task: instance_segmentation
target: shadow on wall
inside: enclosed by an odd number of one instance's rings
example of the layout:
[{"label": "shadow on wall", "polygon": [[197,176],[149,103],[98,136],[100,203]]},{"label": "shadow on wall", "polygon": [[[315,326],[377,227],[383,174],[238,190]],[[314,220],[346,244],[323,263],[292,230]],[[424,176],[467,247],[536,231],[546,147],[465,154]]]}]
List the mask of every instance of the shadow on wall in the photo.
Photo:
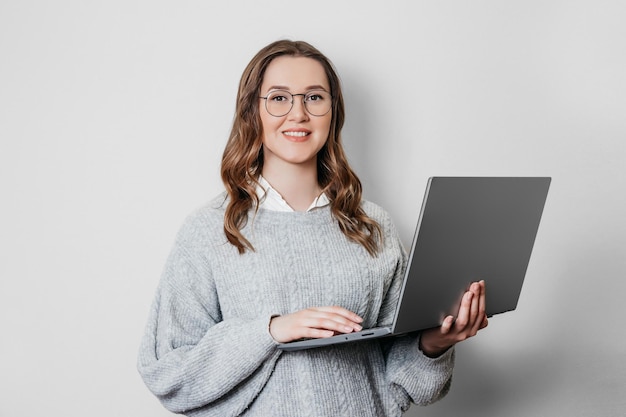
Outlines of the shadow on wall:
[{"label": "shadow on wall", "polygon": [[476,350],[478,345],[467,341],[465,346],[461,345],[457,346],[457,358],[451,391],[443,400],[427,407],[412,406],[404,417],[418,416],[423,417],[447,417],[528,416],[541,414],[533,414],[533,410],[546,410],[546,405],[555,395],[562,373],[558,352],[546,349],[546,354],[542,355],[535,352],[513,356],[504,352],[500,355]]},{"label": "shadow on wall", "polygon": [[379,140],[374,133],[375,115],[373,114],[374,109],[371,104],[370,92],[363,84],[358,74],[347,67],[341,76],[346,116],[342,136],[343,145],[349,162],[363,183],[366,192],[370,192],[376,188],[373,182],[375,178],[375,171],[370,168],[376,166],[372,148],[373,141]]}]

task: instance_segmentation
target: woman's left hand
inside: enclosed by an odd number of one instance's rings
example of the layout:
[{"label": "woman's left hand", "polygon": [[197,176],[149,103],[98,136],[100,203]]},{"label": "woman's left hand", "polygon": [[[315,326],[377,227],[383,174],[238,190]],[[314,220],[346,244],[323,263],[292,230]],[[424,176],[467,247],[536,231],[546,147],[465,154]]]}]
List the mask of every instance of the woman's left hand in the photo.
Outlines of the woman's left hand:
[{"label": "woman's left hand", "polygon": [[481,281],[472,283],[468,291],[464,294],[456,321],[453,316],[447,316],[440,327],[426,330],[422,332],[420,342],[420,348],[427,356],[436,357],[442,354],[457,343],[467,339],[476,335],[480,329],[484,328],[488,325],[488,321],[485,311],[485,282]]}]

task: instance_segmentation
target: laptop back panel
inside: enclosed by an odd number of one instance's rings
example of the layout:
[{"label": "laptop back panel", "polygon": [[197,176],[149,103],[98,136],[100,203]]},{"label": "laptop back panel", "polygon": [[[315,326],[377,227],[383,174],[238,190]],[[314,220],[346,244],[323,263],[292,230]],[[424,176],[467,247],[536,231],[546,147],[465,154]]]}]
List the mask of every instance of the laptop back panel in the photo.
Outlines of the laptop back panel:
[{"label": "laptop back panel", "polygon": [[457,315],[461,297],[472,282],[484,279],[486,283],[486,303],[488,316],[510,311],[516,308],[542,214],[551,179],[547,177],[431,177],[429,181],[419,221],[412,245],[408,267],[410,276],[406,280],[394,323],[394,333],[399,334],[439,326],[446,315]]}]

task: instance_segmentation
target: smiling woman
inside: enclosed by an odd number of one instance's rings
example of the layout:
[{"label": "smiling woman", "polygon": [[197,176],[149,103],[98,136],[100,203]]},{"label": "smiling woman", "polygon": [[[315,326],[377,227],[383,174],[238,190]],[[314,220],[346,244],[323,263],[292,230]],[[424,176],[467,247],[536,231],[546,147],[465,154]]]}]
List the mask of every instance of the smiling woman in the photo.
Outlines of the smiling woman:
[{"label": "smiling woman", "polygon": [[[264,161],[262,175],[271,184],[280,190],[283,197],[295,210],[304,210],[321,192],[317,179],[317,154],[326,143],[329,134],[332,116],[329,105],[326,111],[317,116],[310,113],[310,104],[305,104],[307,98],[314,103],[311,85],[319,90],[326,91],[330,89],[324,69],[321,64],[310,58],[285,56],[274,59],[266,69],[261,91],[273,101],[266,101],[265,109],[260,112],[261,121],[263,128],[263,141]],[[277,116],[269,111],[278,107],[288,107],[282,116]],[[288,91],[302,92],[294,98]],[[299,99],[302,94],[304,100]]]},{"label": "smiling woman", "polygon": [[348,164],[341,143],[344,109],[339,79],[329,60],[306,42],[277,41],[260,50],[242,74],[232,132],[223,154],[221,174],[227,191],[190,215],[182,226],[163,273],[139,353],[138,368],[147,386],[170,411],[197,416],[291,416],[296,415],[386,417],[399,416],[413,403],[428,404],[443,397],[449,389],[454,361],[454,343],[472,336],[484,325],[484,284],[474,284],[466,294],[459,315],[468,319],[418,334],[294,352],[281,351],[277,345],[303,338],[320,338],[390,323],[399,297],[407,257],[390,217],[382,208],[361,198],[361,183]]},{"label": "smiling woman", "polygon": [[[343,233],[351,240],[362,245],[371,254],[376,253],[380,230],[378,224],[365,213],[360,205],[362,192],[361,183],[349,165],[343,149],[341,134],[345,116],[343,97],[339,78],[331,62],[318,50],[306,42],[277,41],[260,50],[247,66],[242,75],[237,97],[237,106],[232,130],[223,155],[221,173],[230,200],[226,209],[224,228],[227,239],[243,253],[246,249],[254,249],[251,244],[239,231],[248,219],[248,211],[259,207],[260,202],[257,195],[258,179],[263,175],[273,176],[275,181],[284,181],[284,184],[272,183],[291,207],[301,211],[311,193],[320,195],[320,188],[331,202],[330,209]],[[305,119],[319,130],[324,123],[331,121],[324,142],[315,157],[315,165],[311,159],[307,169],[299,169],[292,164],[286,172],[273,174],[265,170],[267,149],[265,145],[283,124],[291,123],[289,137],[278,130],[278,136],[285,139],[307,134],[306,120],[294,121],[294,116]],[[328,92],[331,102],[329,110],[323,114],[311,114],[309,104],[302,108],[293,94],[306,94],[304,100],[314,89]],[[282,116],[274,116],[268,111],[267,96],[277,90],[284,91],[293,97],[287,113]],[[306,139],[307,145],[316,142]],[[293,70],[303,71],[301,75]],[[259,105],[264,100],[265,106]]]}]

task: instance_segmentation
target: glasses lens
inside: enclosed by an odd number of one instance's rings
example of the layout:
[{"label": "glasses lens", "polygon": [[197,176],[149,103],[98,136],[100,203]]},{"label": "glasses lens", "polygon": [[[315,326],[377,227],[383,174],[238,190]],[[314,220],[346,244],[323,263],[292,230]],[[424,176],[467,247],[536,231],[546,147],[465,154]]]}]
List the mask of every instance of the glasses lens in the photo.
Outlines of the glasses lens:
[{"label": "glasses lens", "polygon": [[270,92],[267,96],[266,100],[266,108],[269,113],[274,116],[279,117],[286,115],[291,109],[293,97],[289,92],[280,90]]},{"label": "glasses lens", "polygon": [[326,114],[330,111],[332,104],[332,99],[331,95],[327,92],[323,90],[316,90],[306,93],[304,99],[304,103],[307,111],[311,114],[315,116],[322,116]]}]

